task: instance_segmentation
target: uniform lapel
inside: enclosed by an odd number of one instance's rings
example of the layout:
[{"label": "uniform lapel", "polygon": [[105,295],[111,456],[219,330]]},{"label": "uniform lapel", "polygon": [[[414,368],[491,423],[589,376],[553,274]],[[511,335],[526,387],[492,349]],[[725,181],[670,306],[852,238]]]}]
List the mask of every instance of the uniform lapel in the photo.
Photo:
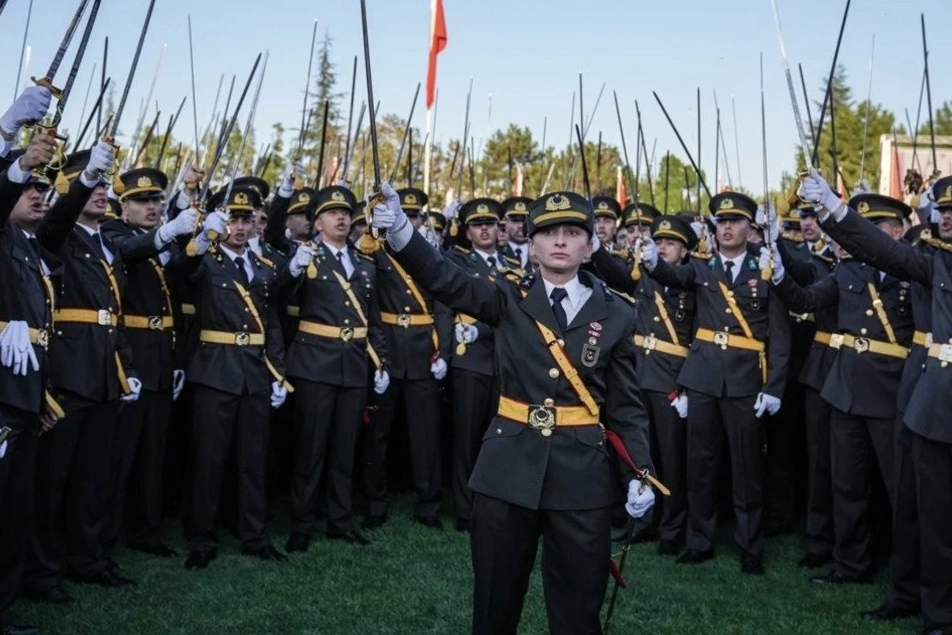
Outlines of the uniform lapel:
[{"label": "uniform lapel", "polygon": [[540,322],[554,332],[559,334],[560,330],[551,307],[551,302],[547,296],[544,283],[541,279],[536,278],[533,283],[528,293],[520,304],[520,308],[531,317],[535,320]]},{"label": "uniform lapel", "polygon": [[583,283],[592,288],[592,293],[582,306],[578,313],[570,322],[566,330],[567,332],[577,328],[589,325],[593,323],[603,321],[608,315],[607,306],[603,290],[596,285],[592,284],[591,278],[585,274],[580,272],[580,280],[584,275],[586,278]]},{"label": "uniform lapel", "polygon": [[759,270],[755,267],[751,269],[751,256],[746,253],[739,266],[739,270],[735,273],[734,281],[731,286],[734,287],[742,286],[747,284],[749,279],[755,274],[759,276]]}]

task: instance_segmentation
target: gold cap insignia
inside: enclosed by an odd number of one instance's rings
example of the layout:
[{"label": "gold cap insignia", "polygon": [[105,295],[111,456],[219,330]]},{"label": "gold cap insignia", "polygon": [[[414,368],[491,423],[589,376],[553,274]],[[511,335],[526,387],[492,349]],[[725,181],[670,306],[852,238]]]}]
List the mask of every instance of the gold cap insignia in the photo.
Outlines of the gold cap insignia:
[{"label": "gold cap insignia", "polygon": [[598,209],[601,210],[605,210],[609,209],[609,208],[608,204],[604,201],[600,201],[598,205]]},{"label": "gold cap insignia", "polygon": [[519,201],[514,204],[513,210],[516,211],[526,211],[527,209],[525,202],[521,201]]},{"label": "gold cap insignia", "polygon": [[248,205],[250,202],[248,197],[246,193],[242,192],[237,192],[233,198],[233,204],[238,205]]},{"label": "gold cap insignia", "polygon": [[[331,199],[334,201],[344,201],[345,199],[344,195],[339,191],[334,190],[331,195]],[[309,196],[307,200],[309,201]]]},{"label": "gold cap insignia", "polygon": [[482,214],[486,214],[490,213],[489,211],[488,204],[487,206],[484,202],[483,204],[479,204],[476,209],[476,212]]},{"label": "gold cap insignia", "polygon": [[137,181],[137,187],[142,188],[147,188],[153,186],[151,179],[147,176],[141,176]]},{"label": "gold cap insignia", "polygon": [[719,209],[723,210],[728,209],[734,209],[734,204],[732,198],[724,198],[719,205]]},{"label": "gold cap insignia", "polygon": [[[300,193],[298,197],[299,202],[306,205],[310,203],[311,198],[308,192],[305,191]],[[339,197],[343,200],[343,195]],[[340,194],[335,192],[335,196],[336,195]],[[331,197],[335,198],[336,201],[336,197]]]},{"label": "gold cap insignia", "polygon": [[417,198],[415,194],[410,193],[405,195],[404,204],[407,205],[415,205],[418,203]]},{"label": "gold cap insignia", "polygon": [[671,230],[671,225],[669,221],[665,220],[660,223],[659,224],[658,229],[662,231],[667,231]]},{"label": "gold cap insignia", "polygon": [[867,202],[863,201],[858,204],[857,211],[861,214],[863,214],[869,212],[870,208],[869,204]]},{"label": "gold cap insignia", "polygon": [[571,209],[571,203],[569,199],[559,194],[555,194],[547,199],[545,205],[545,211],[559,211]]}]

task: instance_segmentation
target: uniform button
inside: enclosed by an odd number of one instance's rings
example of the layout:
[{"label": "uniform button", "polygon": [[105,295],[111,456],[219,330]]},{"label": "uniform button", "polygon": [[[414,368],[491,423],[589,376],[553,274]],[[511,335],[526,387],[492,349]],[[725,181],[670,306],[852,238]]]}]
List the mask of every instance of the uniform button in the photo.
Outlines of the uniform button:
[{"label": "uniform button", "polygon": [[245,324],[243,324],[242,327],[242,329],[246,329],[249,327]]},{"label": "uniform button", "polygon": [[411,295],[412,293],[413,292],[409,289],[407,289],[406,292],[407,295]]},{"label": "uniform button", "polygon": [[660,322],[660,317],[656,316],[653,319],[654,322]]},{"label": "uniform button", "polygon": [[543,405],[546,407],[554,407],[554,401],[552,398],[548,398],[543,401]]},{"label": "uniform button", "polygon": [[552,430],[548,428],[546,428],[541,431],[543,437],[550,437],[552,434]]},{"label": "uniform button", "polygon": [[869,310],[866,310],[865,314],[870,317],[873,316],[873,312],[874,313],[872,309],[867,309]]},{"label": "uniform button", "polygon": [[411,310],[409,306],[405,306],[404,308],[404,312],[408,312],[407,313]]},{"label": "uniform button", "polygon": [[558,339],[557,341],[559,346],[562,347],[564,347],[564,343],[565,344],[563,339]]},{"label": "uniform button", "polygon": [[344,322],[345,325],[349,325],[350,321],[349,319],[345,319]]},{"label": "uniform button", "polygon": [[866,328],[862,328],[861,327],[860,332],[862,335],[866,335],[867,334],[867,330]]},{"label": "uniform button", "polygon": [[560,371],[556,368],[550,368],[549,371],[549,376],[551,379],[555,379],[559,377]]},{"label": "uniform button", "polygon": [[496,434],[499,435],[503,434],[502,433],[502,429],[501,428],[497,428],[496,430]]},{"label": "uniform button", "polygon": [[729,308],[725,309],[725,311],[726,314],[731,314],[732,312],[733,311]]},{"label": "uniform button", "polygon": [[249,310],[246,306],[244,309],[244,310],[246,313],[250,311]]},{"label": "uniform button", "polygon": [[350,306],[350,302],[349,301],[345,301],[344,305],[348,307]]}]

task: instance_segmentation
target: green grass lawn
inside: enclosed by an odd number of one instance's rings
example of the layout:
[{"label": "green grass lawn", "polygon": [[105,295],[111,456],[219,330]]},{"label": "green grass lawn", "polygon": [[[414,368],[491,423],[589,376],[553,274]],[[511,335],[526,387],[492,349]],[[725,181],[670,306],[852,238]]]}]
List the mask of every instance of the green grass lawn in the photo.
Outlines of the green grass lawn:
[{"label": "green grass lawn", "polygon": [[[230,536],[223,536],[218,558],[203,572],[186,571],[183,566],[186,547],[177,522],[168,522],[166,540],[183,553],[181,558],[165,560],[122,550],[116,556],[125,573],[139,582],[135,589],[109,590],[66,582],[66,588],[79,600],[76,604],[56,609],[19,600],[12,613],[19,621],[44,625],[46,634],[127,634],[139,635],[214,634],[374,635],[379,634],[460,634],[469,633],[472,578],[467,537],[451,529],[439,533],[412,522],[412,499],[401,495],[393,507],[389,524],[366,534],[374,543],[363,549],[317,536],[307,554],[294,556],[285,564],[264,563],[238,554],[239,544]],[[768,541],[765,560],[766,575],[759,577],[741,575],[729,528],[724,527],[717,560],[692,567],[675,565],[673,559],[656,556],[654,544],[635,545],[625,566],[630,588],[621,592],[611,633],[656,635],[677,634],[914,634],[922,629],[917,618],[886,625],[864,622],[858,612],[877,606],[886,595],[885,575],[873,586],[818,587],[807,582],[809,573],[795,567],[804,547],[801,537],[787,536]],[[535,575],[519,631],[525,635],[547,633],[540,578]],[[282,548],[287,535],[287,511],[282,505],[273,532],[276,545]]]}]

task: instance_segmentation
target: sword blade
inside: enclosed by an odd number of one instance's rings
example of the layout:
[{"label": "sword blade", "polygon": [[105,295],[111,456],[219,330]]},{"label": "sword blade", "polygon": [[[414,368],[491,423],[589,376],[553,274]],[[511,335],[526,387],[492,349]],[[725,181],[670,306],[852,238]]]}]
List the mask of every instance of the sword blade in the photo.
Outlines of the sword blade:
[{"label": "sword blade", "polygon": [[50,81],[52,81],[63,59],[87,6],[89,0],[82,0],[71,21],[56,53],[46,73],[45,78]]},{"label": "sword blade", "polygon": [[806,167],[810,170],[814,169],[813,162],[811,158],[806,136],[803,127],[803,122],[785,48],[781,24],[779,14],[777,7],[776,0],[771,0],[782,60],[784,65],[785,75],[798,134],[800,141],[800,148]]},{"label": "sword blade", "polygon": [[140,34],[136,49],[119,104],[114,113],[108,136],[111,140],[115,137],[128,96],[143,46],[150,22],[155,2],[155,0],[150,0],[149,6],[147,12]]},{"label": "sword blade", "polygon": [[379,189],[381,174],[376,125],[376,110],[373,93],[369,38],[367,23],[366,0],[361,0],[361,8],[362,30],[368,107],[369,113],[369,129],[371,141],[374,173],[374,187]]}]

